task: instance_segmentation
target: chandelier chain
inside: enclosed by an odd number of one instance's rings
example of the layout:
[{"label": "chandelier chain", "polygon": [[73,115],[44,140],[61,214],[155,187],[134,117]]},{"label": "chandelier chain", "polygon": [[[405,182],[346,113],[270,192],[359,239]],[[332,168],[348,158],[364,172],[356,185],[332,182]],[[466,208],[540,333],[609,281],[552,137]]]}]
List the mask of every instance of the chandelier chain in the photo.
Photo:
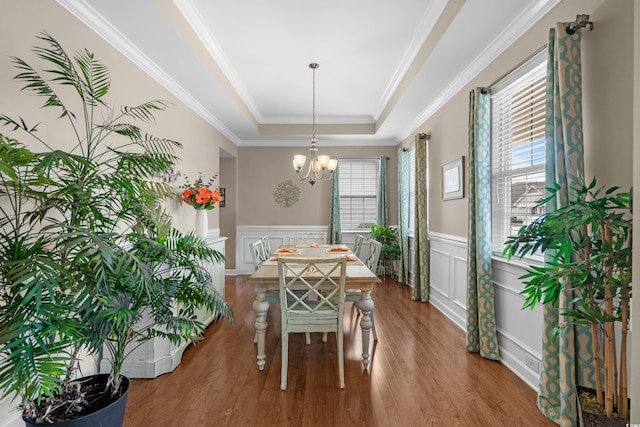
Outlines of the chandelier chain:
[{"label": "chandelier chain", "polygon": [[[331,180],[332,176],[338,165],[338,158],[325,155],[318,155],[315,124],[316,120],[316,69],[320,66],[316,63],[308,64],[312,71],[312,134],[310,150],[309,149],[310,158],[307,164],[305,155],[295,155],[293,161],[293,166],[299,180],[307,180],[312,186],[317,181],[326,181]],[[308,165],[304,173],[305,164]]]}]

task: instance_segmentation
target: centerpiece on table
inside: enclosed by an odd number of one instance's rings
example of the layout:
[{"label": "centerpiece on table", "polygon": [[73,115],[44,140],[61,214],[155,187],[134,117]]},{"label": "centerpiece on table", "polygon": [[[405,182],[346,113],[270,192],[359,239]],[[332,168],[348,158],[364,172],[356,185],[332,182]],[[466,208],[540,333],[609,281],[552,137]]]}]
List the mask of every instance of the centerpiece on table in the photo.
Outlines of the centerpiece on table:
[{"label": "centerpiece on table", "polygon": [[218,174],[214,174],[205,184],[201,175],[196,180],[193,184],[187,183],[183,186],[184,190],[182,194],[182,201],[196,209],[195,230],[195,235],[201,238],[207,237],[208,229],[208,219],[206,211],[214,209],[216,204],[221,200],[219,191],[210,189],[217,178]]}]

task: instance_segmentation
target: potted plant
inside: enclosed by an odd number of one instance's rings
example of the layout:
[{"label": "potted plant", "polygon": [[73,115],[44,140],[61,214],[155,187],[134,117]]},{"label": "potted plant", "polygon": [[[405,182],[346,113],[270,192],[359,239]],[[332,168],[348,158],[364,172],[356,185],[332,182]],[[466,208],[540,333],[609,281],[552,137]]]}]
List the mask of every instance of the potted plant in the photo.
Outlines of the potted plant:
[{"label": "potted plant", "polygon": [[370,237],[382,243],[380,258],[385,275],[386,275],[388,269],[395,273],[395,261],[399,259],[400,253],[400,246],[398,242],[398,238],[397,231],[393,228],[382,225],[371,225]]},{"label": "potted plant", "polygon": [[[589,325],[592,336],[593,367],[596,399],[606,417],[629,419],[627,389],[627,338],[632,272],[632,201],[630,193],[619,191],[619,187],[603,188],[597,186],[595,177],[588,186],[584,182],[572,189],[572,198],[566,206],[543,214],[530,224],[521,227],[517,235],[508,239],[504,253],[508,258],[543,253],[548,256],[544,266],[531,266],[521,278],[526,280],[522,294],[526,297],[524,307],[532,307],[541,302],[558,306],[561,293],[566,288],[571,289],[575,298],[572,308],[561,313],[571,323]],[[540,205],[555,201],[560,187],[556,185],[547,189],[551,193],[548,197],[540,201]],[[620,324],[620,359],[616,358],[616,323]]]},{"label": "potted plant", "polygon": [[[30,126],[22,119],[0,115],[0,123],[33,138],[29,146],[0,134],[0,182],[3,202],[0,206],[0,281],[2,288],[0,303],[0,387],[5,395],[19,395],[24,420],[29,424],[67,420],[87,420],[87,425],[122,425],[128,382],[119,371],[127,354],[144,341],[159,336],[177,342],[197,339],[205,327],[196,318],[196,312],[203,307],[219,316],[233,317],[229,306],[209,284],[211,279],[203,262],[222,262],[223,256],[193,234],[184,235],[174,228],[160,202],[175,197],[175,191],[158,177],[175,164],[180,143],[146,134],[129,120],[151,121],[167,105],[161,101],[149,101],[133,107],[110,108],[105,99],[110,87],[110,72],[87,49],[70,56],[54,38],[44,32],[39,38],[43,45],[32,50],[46,66],[41,72],[20,58],[12,58],[25,92],[44,97],[44,107],[55,110],[71,127],[66,139],[75,138],[70,150],[55,149],[37,133],[39,126]],[[77,379],[80,352],[96,353],[104,351],[111,363],[111,372],[96,378]],[[121,414],[108,414],[114,424],[86,419],[97,407],[104,411],[120,405]],[[149,326],[141,325],[143,315],[150,319]],[[39,142],[44,151],[36,151]]]}]

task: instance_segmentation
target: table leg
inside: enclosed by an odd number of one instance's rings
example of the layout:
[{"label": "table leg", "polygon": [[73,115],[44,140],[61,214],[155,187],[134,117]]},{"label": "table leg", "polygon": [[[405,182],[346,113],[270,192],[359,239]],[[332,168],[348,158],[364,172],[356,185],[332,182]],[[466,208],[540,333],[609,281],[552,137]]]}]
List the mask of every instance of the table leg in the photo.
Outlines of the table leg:
[{"label": "table leg", "polygon": [[256,298],[253,304],[253,307],[256,314],[256,319],[255,326],[257,338],[257,363],[259,370],[263,370],[265,365],[265,337],[268,324],[266,319],[269,306],[269,302],[267,301],[265,296],[266,292],[266,284],[255,284],[254,286]]},{"label": "table leg", "polygon": [[371,297],[371,288],[367,290],[362,289],[361,298],[359,303],[359,307],[362,313],[362,316],[360,324],[362,332],[362,343],[363,347],[362,358],[362,362],[365,370],[367,371],[370,360],[369,345],[371,330],[373,323],[371,319],[371,314],[374,308],[374,303]]}]

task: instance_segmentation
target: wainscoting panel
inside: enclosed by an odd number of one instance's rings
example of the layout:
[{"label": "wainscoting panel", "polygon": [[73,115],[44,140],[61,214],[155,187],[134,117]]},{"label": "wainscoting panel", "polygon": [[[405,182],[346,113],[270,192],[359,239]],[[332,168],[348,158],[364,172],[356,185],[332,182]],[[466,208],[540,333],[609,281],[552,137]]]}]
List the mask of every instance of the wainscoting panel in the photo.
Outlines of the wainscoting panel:
[{"label": "wainscoting panel", "polygon": [[466,323],[466,311],[465,307],[466,293],[466,240],[457,237],[435,233],[430,233],[430,281],[431,287],[430,300],[433,305],[440,310],[460,327],[464,330]]},{"label": "wainscoting panel", "polygon": [[[445,299],[449,299],[449,290],[451,282],[450,277],[450,268],[440,268],[431,270],[430,275],[431,293],[438,293]],[[432,246],[430,254],[430,264],[440,266],[448,266],[450,259],[449,253],[435,249]]]},{"label": "wainscoting panel", "polygon": [[[533,310],[521,308],[524,300],[520,292],[524,286],[518,278],[525,272],[526,264],[495,259],[492,261],[497,331],[500,350],[501,361],[510,369],[534,389],[538,388],[541,354],[542,314],[541,306]],[[466,330],[467,242],[465,238],[431,232],[430,237],[431,249],[430,253],[431,261],[430,280],[431,286],[430,303],[441,311],[462,329]]]}]

